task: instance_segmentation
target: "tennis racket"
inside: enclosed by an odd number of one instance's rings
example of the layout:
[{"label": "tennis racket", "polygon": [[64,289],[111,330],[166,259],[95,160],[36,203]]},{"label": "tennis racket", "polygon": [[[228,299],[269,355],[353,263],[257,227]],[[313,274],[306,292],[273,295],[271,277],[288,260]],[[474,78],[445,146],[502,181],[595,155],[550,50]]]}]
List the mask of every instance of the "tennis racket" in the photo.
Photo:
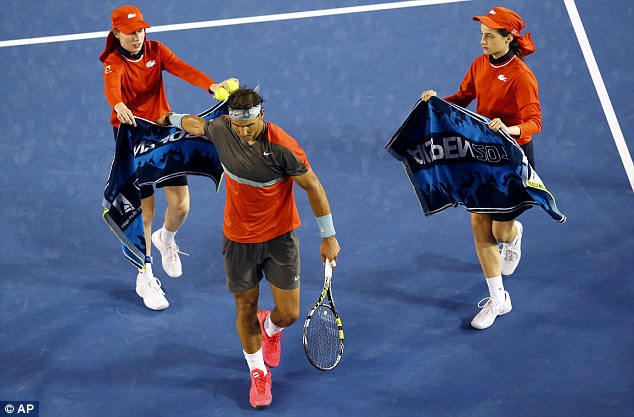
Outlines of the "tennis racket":
[{"label": "tennis racket", "polygon": [[341,360],[344,348],[344,333],[341,320],[336,310],[333,299],[331,287],[332,271],[328,258],[325,264],[325,276],[323,289],[316,303],[309,312],[304,324],[303,343],[305,352],[310,363],[319,370],[326,371],[334,369]]}]

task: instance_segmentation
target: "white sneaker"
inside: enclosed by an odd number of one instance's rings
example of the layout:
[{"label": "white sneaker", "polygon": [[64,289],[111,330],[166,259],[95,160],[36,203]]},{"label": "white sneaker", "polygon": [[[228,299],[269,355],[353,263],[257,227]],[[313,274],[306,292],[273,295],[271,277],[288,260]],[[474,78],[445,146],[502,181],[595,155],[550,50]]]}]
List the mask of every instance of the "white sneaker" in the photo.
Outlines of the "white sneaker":
[{"label": "white sneaker", "polygon": [[162,291],[160,282],[156,277],[146,278],[142,277],[140,273],[137,277],[136,286],[136,293],[143,299],[145,306],[153,310],[163,310],[169,307],[169,303],[165,297],[165,293]]},{"label": "white sneaker", "polygon": [[187,255],[186,253],[180,252],[175,240],[173,240],[169,243],[166,244],[162,242],[160,236],[161,228],[152,234],[151,240],[155,247],[160,251],[163,268],[167,275],[173,278],[179,278],[182,274],[182,266],[179,254],[180,253]]},{"label": "white sneaker", "polygon": [[[505,300],[501,303],[496,301],[490,297],[485,298],[478,303],[478,307],[482,309],[474,318],[471,323],[471,326],[477,329],[486,329],[492,325],[497,317],[509,313],[512,309],[511,299],[509,293],[505,291]],[[482,306],[481,303],[487,299],[487,303]]]},{"label": "white sneaker", "polygon": [[519,221],[515,221],[514,223],[517,229],[517,236],[514,242],[510,243],[502,243],[501,256],[502,265],[501,274],[504,275],[512,275],[521,260],[521,243],[523,232],[523,226]]}]

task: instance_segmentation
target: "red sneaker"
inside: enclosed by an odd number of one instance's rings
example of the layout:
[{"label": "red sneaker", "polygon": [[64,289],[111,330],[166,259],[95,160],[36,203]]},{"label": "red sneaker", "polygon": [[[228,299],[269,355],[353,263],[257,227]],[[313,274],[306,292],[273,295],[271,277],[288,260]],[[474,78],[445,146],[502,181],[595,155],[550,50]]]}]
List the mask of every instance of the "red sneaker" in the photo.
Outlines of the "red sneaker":
[{"label": "red sneaker", "polygon": [[257,369],[253,369],[251,373],[250,404],[256,409],[262,409],[266,408],[271,404],[272,400],[271,387],[272,389],[272,379],[270,369],[266,368],[268,373],[264,376],[264,371]]},{"label": "red sneaker", "polygon": [[264,360],[267,365],[272,368],[276,367],[280,364],[281,348],[282,331],[272,336],[268,336],[265,330],[264,325],[266,318],[270,315],[270,311],[266,310],[261,310],[256,314],[260,325],[262,336],[262,348]]}]

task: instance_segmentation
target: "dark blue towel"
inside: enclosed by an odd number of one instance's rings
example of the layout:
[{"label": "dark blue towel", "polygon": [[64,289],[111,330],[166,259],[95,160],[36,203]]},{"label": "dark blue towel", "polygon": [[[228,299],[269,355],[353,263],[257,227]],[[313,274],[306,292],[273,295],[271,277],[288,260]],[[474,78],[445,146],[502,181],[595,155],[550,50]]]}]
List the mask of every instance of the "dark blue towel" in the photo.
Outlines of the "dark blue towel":
[{"label": "dark blue towel", "polygon": [[557,208],[554,197],[546,188],[534,169],[529,164],[520,146],[507,134],[494,132],[486,126],[489,119],[433,96],[429,102],[418,102],[403,124],[387,143],[386,148],[391,155],[402,162],[419,199],[425,215],[435,214],[449,207],[464,205],[468,211],[476,213],[509,213],[528,206],[539,205],[556,221],[563,222],[567,219]]},{"label": "dark blue towel", "polygon": [[[206,176],[212,178],[215,183],[216,192],[222,179],[223,171],[215,146],[206,138],[194,136],[174,127],[164,127],[140,118],[136,118],[137,127],[122,123],[117,136],[115,154],[104,193],[103,205],[104,209],[103,218],[122,243],[123,252],[128,259],[139,268],[143,268],[146,250],[141,209],[141,198],[139,186],[145,184],[152,184],[171,177],[184,174]],[[211,120],[228,112],[226,102],[222,102],[199,116]]]}]

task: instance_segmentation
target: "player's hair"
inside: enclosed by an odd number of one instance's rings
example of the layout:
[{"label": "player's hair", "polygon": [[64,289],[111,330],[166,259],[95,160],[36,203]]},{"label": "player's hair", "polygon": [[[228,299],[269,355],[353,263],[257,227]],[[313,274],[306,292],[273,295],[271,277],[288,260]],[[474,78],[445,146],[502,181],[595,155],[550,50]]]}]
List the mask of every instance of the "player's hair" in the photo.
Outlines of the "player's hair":
[{"label": "player's hair", "polygon": [[[524,59],[524,56],[521,50],[521,48],[518,41],[516,37],[514,35],[513,39],[509,45],[510,50],[519,58],[522,60]],[[505,29],[496,29],[501,36],[505,37],[512,34],[507,30]]]},{"label": "player's hair", "polygon": [[263,98],[253,89],[249,88],[245,86],[241,86],[238,90],[231,94],[228,100],[228,107],[231,109],[242,110],[246,110],[258,105],[264,102]]}]

